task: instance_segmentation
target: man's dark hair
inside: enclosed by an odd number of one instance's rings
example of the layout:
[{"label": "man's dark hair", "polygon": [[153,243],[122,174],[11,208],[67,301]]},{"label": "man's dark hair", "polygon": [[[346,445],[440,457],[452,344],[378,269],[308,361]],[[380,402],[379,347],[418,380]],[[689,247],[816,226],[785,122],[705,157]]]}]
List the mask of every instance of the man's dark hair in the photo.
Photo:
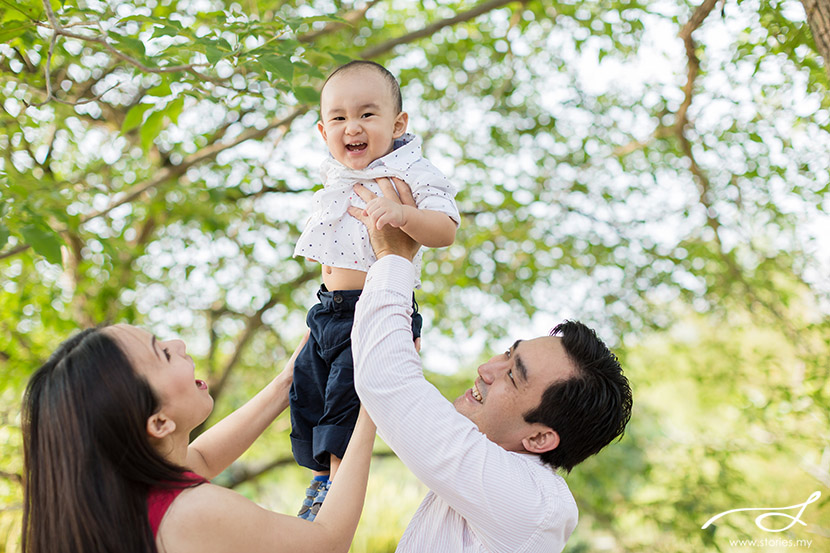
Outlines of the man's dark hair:
[{"label": "man's dark hair", "polygon": [[566,379],[555,382],[546,389],[539,405],[524,415],[526,422],[544,424],[558,433],[560,440],[558,447],[539,456],[544,463],[569,472],[575,466],[598,452],[616,438],[621,437],[630,418],[633,400],[631,389],[617,358],[598,337],[592,329],[577,321],[564,321],[551,331],[551,336],[560,336],[565,351],[575,368],[573,375]]},{"label": "man's dark hair", "polygon": [[323,86],[324,89],[326,84],[337,74],[356,69],[365,68],[377,71],[389,84],[393,100],[393,105],[396,109],[396,115],[402,111],[402,97],[400,87],[398,82],[394,75],[381,65],[375,62],[366,60],[353,60],[334,70],[327,78]]}]

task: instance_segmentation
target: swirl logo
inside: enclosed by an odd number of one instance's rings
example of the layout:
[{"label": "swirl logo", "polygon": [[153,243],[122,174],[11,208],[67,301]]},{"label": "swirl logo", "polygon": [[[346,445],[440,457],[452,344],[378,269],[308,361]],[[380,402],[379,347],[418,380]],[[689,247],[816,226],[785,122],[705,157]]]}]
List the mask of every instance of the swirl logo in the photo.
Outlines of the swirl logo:
[{"label": "swirl logo", "polygon": [[[818,500],[821,495],[821,491],[814,491],[804,503],[784,507],[770,508],[742,508],[729,510],[718,514],[708,520],[700,529],[705,529],[718,519],[732,513],[744,511],[766,511],[755,518],[755,523],[758,528],[767,532],[781,532],[787,530],[797,523],[806,526],[806,524],[799,519],[808,505]],[[782,517],[786,519],[790,519],[790,523],[785,527],[777,529],[768,527],[762,522],[769,517]],[[795,509],[799,509],[798,513],[794,516],[780,512]]]}]

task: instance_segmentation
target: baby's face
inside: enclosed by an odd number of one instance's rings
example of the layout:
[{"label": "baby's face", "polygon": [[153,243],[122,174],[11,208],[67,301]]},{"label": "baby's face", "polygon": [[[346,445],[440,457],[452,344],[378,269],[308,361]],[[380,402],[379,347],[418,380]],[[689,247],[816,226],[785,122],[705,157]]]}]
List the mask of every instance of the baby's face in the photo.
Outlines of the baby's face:
[{"label": "baby's face", "polygon": [[334,158],[347,167],[358,170],[366,168],[371,162],[391,152],[394,139],[402,136],[406,129],[408,117],[405,112],[396,113],[392,91],[388,83],[378,72],[368,68],[356,68],[336,75],[325,85],[321,97],[321,120],[318,124],[318,128]]}]

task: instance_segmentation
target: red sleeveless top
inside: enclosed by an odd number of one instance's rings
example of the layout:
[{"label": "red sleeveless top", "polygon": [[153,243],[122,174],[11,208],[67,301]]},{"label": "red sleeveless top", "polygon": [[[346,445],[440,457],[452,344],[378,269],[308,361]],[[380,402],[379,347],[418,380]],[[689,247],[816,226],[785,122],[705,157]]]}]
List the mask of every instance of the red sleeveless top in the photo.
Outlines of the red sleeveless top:
[{"label": "red sleeveless top", "polygon": [[156,537],[161,522],[166,512],[172,503],[178,496],[182,492],[195,484],[206,483],[209,481],[198,475],[192,472],[185,472],[184,475],[189,480],[179,483],[170,483],[171,488],[163,488],[159,487],[151,488],[148,494],[147,499],[148,516],[154,538]]}]

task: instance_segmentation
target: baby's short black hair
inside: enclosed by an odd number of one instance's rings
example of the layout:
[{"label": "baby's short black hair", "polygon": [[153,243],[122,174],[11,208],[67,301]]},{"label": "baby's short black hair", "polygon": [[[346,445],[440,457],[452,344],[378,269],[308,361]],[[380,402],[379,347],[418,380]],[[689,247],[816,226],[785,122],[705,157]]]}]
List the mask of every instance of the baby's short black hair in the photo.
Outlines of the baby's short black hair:
[{"label": "baby's short black hair", "polygon": [[392,93],[393,103],[396,109],[396,114],[402,112],[402,97],[400,87],[396,77],[383,66],[375,62],[367,60],[353,60],[335,69],[327,78],[322,88],[336,75],[340,73],[361,68],[367,68],[378,71],[389,85]]}]

